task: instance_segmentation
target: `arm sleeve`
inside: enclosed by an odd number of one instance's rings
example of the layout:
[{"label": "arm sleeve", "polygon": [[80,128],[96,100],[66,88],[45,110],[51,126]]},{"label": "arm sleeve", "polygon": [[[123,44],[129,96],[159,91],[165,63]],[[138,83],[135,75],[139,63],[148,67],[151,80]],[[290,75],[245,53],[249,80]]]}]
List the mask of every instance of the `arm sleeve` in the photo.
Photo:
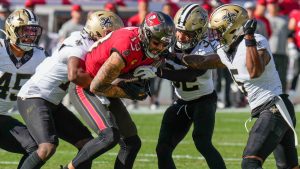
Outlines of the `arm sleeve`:
[{"label": "arm sleeve", "polygon": [[257,50],[264,49],[265,49],[269,48],[268,40],[263,36],[258,34],[256,34],[255,37],[257,44]]},{"label": "arm sleeve", "polygon": [[197,77],[202,75],[208,70],[200,70],[192,69],[188,69],[172,70],[163,68],[159,68],[157,72],[157,76],[159,77],[173,81],[187,82],[191,82],[195,81]]},{"label": "arm sleeve", "polygon": [[83,60],[87,52],[87,51],[79,47],[68,46],[64,46],[59,52],[61,56],[66,56],[64,57],[68,58],[72,56],[78,57],[78,58]]}]

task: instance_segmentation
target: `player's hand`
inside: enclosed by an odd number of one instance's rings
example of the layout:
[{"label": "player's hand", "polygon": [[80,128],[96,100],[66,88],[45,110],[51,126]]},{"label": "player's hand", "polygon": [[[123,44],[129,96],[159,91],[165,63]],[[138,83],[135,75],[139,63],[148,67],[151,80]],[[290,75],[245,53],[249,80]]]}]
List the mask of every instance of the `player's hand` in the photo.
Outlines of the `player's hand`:
[{"label": "player's hand", "polygon": [[140,77],[142,79],[148,79],[157,77],[156,72],[157,72],[157,68],[152,66],[141,66],[137,68],[136,68],[133,75],[136,77]]},{"label": "player's hand", "polygon": [[244,24],[243,29],[245,35],[253,35],[256,29],[257,25],[257,21],[254,19],[249,19],[251,20],[246,20],[248,21]]}]

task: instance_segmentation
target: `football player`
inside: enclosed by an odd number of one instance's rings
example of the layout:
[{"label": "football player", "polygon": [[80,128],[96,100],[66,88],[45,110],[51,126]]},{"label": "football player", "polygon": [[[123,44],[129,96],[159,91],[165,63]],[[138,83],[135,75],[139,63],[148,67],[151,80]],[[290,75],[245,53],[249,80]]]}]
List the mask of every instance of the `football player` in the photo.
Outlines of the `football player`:
[{"label": "football player", "polygon": [[90,52],[87,54],[85,62],[85,70],[93,77],[92,81],[86,81],[87,83],[81,86],[86,87],[90,85],[90,88],[83,88],[79,86],[74,86],[70,88],[70,100],[86,122],[98,135],[98,137],[88,142],[72,161],[65,168],[73,169],[78,167],[82,163],[87,160],[91,160],[106,152],[115,146],[119,142],[121,148],[116,159],[114,169],[129,169],[133,167],[133,164],[142,142],[137,134],[137,129],[126,108],[119,98],[126,98],[140,100],[147,98],[147,94],[137,92],[130,84],[123,81],[119,83],[113,83],[119,76],[131,72],[137,67],[141,65],[147,65],[162,61],[159,58],[160,54],[169,47],[174,39],[175,27],[171,18],[161,12],[150,12],[145,18],[144,23],[139,27],[129,27],[120,29],[113,32],[98,41]]},{"label": "football player", "polygon": [[257,118],[249,135],[248,141],[243,153],[242,169],[261,169],[264,161],[274,150],[278,146],[283,149],[283,154],[286,158],[286,166],[276,166],[281,169],[285,168],[298,169],[298,160],[297,151],[295,146],[298,142],[296,133],[294,127],[296,123],[296,119],[293,105],[288,98],[288,95],[282,93],[282,86],[274,62],[267,39],[261,35],[255,34],[256,24],[256,20],[249,20],[245,9],[237,5],[226,4],[219,7],[211,14],[210,23],[210,27],[217,33],[216,37],[220,40],[221,45],[216,54],[204,57],[205,56],[193,55],[183,57],[182,61],[191,68],[207,68],[226,67],[229,69],[233,79],[236,83],[241,91],[247,96],[251,110],[251,118]]},{"label": "football player", "polygon": [[[206,70],[188,69],[180,63],[176,57],[169,57],[166,61],[165,67],[157,68],[150,66],[142,66],[135,69],[134,75],[143,79],[153,78],[157,76],[174,81],[172,82],[178,99],[165,111],[162,122],[156,150],[158,159],[158,169],[176,169],[175,164],[172,158],[172,154],[175,148],[186,135],[193,123],[194,127],[192,136],[196,147],[206,160],[209,168],[226,169],[225,164],[220,154],[212,144],[212,137],[214,128],[217,96],[214,90],[212,75],[212,70]],[[173,52],[183,54],[194,54],[205,55],[214,53],[214,49],[218,42],[211,42],[208,37],[207,31],[208,23],[208,14],[199,4],[188,4],[180,9],[176,14],[174,20],[176,31],[176,44]]]},{"label": "football player", "polygon": [[[39,168],[53,155],[58,144],[58,137],[65,139],[80,150],[84,144],[93,138],[87,128],[80,122],[78,118],[61,103],[63,98],[66,94],[69,85],[67,65],[70,58],[75,58],[79,60],[83,59],[88,50],[94,42],[108,33],[124,26],[121,20],[115,13],[104,11],[98,11],[91,14],[88,18],[85,26],[82,31],[73,32],[67,39],[65,39],[58,49],[54,52],[52,56],[46,59],[37,67],[36,72],[21,89],[18,95],[18,105],[21,114],[28,127],[30,132],[38,144],[39,145],[37,151],[27,158],[22,168]],[[91,168],[91,161],[86,161],[87,162],[78,167],[86,169]],[[62,118],[53,119],[54,114],[58,114]],[[73,71],[82,71],[74,66]],[[68,136],[68,138],[61,137],[63,136]]]},{"label": "football player", "polygon": [[37,145],[31,136],[26,126],[16,119],[11,116],[11,111],[16,103],[17,98],[17,94],[22,86],[31,76],[35,72],[35,68],[47,57],[45,50],[39,47],[38,44],[42,32],[42,28],[39,24],[38,18],[32,11],[25,9],[18,9],[11,13],[5,21],[5,31],[3,31],[6,35],[6,39],[0,39],[0,90],[1,88],[0,97],[0,133],[1,137],[0,142],[0,148],[15,153],[24,154],[19,164],[18,168],[20,168],[26,157],[37,149]]}]

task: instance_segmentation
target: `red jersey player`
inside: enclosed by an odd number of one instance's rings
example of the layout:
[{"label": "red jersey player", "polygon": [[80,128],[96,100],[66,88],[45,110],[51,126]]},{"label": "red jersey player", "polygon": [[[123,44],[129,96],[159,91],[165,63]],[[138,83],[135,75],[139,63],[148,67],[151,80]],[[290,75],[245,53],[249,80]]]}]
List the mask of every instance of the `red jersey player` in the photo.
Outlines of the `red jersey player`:
[{"label": "red jersey player", "polygon": [[[81,87],[72,85],[69,92],[71,101],[77,110],[88,124],[99,136],[86,144],[68,166],[71,169],[76,168],[85,161],[92,160],[102,154],[109,150],[119,143],[121,148],[115,163],[115,169],[132,168],[136,156],[141,146],[141,142],[135,125],[120,98],[129,98],[134,99],[133,93],[128,92],[112,82],[121,75],[132,71],[137,67],[143,65],[149,65],[159,59],[160,54],[170,47],[175,38],[175,27],[171,18],[167,15],[160,12],[150,12],[145,19],[140,27],[128,27],[117,30],[109,34],[94,44],[90,52],[86,55],[85,64],[85,71],[94,79],[86,80],[85,84],[81,83]],[[76,79],[72,81],[75,82],[80,78],[80,74]],[[90,85],[89,90],[85,88]]]}]

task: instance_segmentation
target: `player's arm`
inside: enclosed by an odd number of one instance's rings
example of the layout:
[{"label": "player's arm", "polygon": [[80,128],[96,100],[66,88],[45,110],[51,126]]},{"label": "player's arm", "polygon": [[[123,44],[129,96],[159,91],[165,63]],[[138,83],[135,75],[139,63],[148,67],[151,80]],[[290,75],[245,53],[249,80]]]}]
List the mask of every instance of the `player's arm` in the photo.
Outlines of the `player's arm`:
[{"label": "player's arm", "polygon": [[188,67],[194,69],[208,69],[221,68],[225,68],[226,66],[222,63],[220,58],[219,58],[218,54],[212,54],[207,56],[197,55],[184,55],[182,59],[182,62]]},{"label": "player's arm", "polygon": [[[268,53],[266,52],[261,52],[260,55],[259,55],[256,45],[247,46],[246,44],[246,66],[251,79],[259,77],[263,72],[265,68],[264,60],[263,55],[264,54]],[[254,35],[246,35],[245,37],[246,41],[255,41]],[[266,51],[265,49],[264,51]]]},{"label": "player's arm", "polygon": [[90,91],[95,94],[104,96],[109,97],[114,97],[129,98],[121,88],[116,85],[112,84],[113,81],[119,77],[121,70],[125,67],[125,63],[119,53],[115,52],[114,51],[101,67],[92,81],[90,87]]},{"label": "player's arm", "polygon": [[167,79],[171,81],[189,82],[193,82],[195,81],[197,77],[202,75],[208,70],[192,69],[187,68],[189,69],[174,70],[163,68],[159,68],[157,72],[157,76],[161,78]]},{"label": "player's arm", "polygon": [[251,79],[259,77],[264,71],[266,63],[269,59],[268,58],[268,53],[265,48],[260,51],[262,52],[258,52],[257,47],[257,43],[254,35],[255,29],[256,31],[257,21],[255,20],[248,20],[243,27],[244,33],[245,33],[244,40],[245,38],[246,54],[246,64],[247,70],[249,74]]},{"label": "player's arm", "polygon": [[84,88],[90,87],[89,86],[92,80],[92,77],[82,68],[81,64],[82,60],[79,58],[74,56],[70,56],[68,60],[68,80]]}]

